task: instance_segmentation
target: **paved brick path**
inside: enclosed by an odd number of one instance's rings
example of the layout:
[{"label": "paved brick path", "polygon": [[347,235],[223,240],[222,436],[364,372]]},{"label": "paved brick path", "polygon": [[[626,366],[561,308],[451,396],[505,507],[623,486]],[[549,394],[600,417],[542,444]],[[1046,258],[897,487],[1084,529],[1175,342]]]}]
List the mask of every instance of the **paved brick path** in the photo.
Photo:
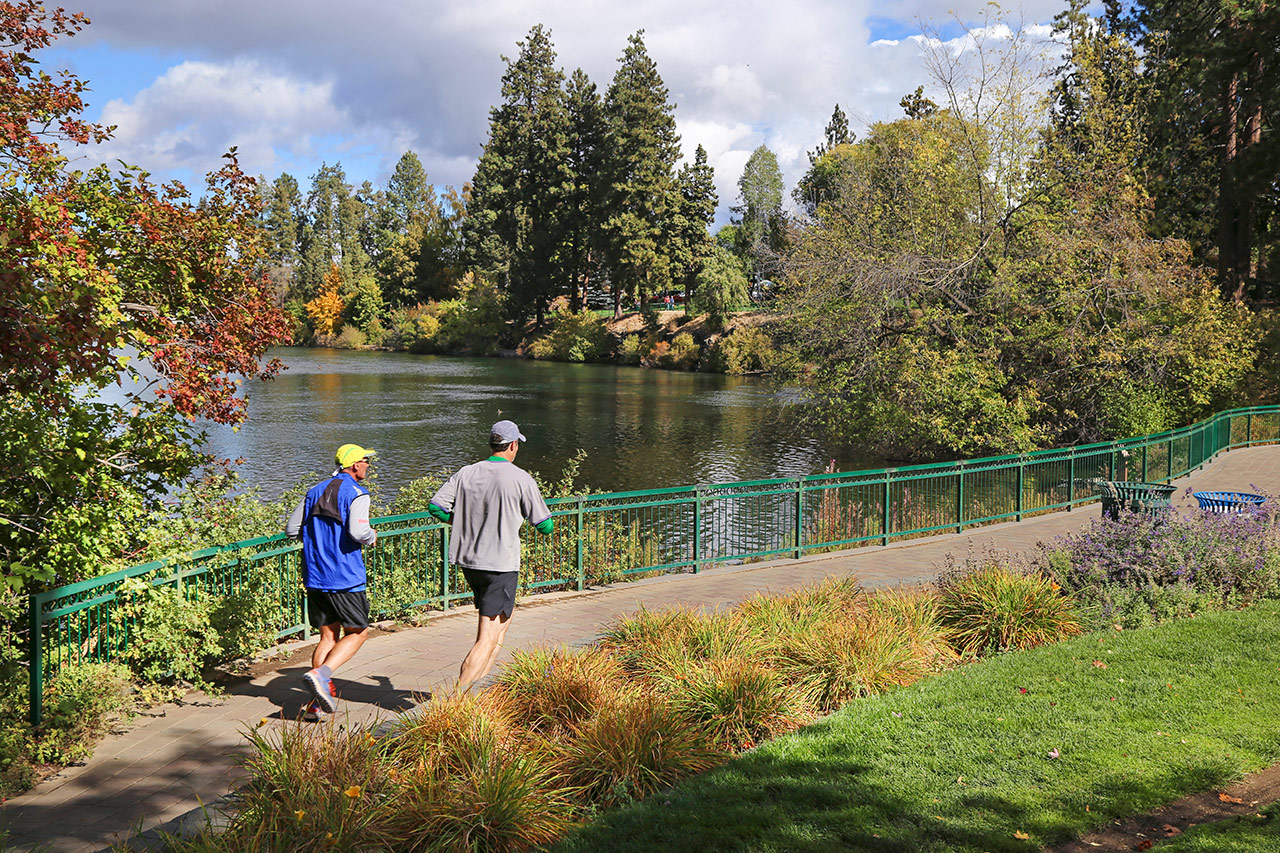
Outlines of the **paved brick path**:
[{"label": "paved brick path", "polygon": [[[0,808],[0,819],[10,832],[9,844],[16,850],[46,849],[53,853],[99,851],[130,838],[145,844],[158,826],[172,829],[199,818],[199,806],[218,803],[243,777],[236,760],[245,753],[244,728],[266,717],[276,726],[297,716],[308,697],[300,680],[304,668],[295,665],[233,687],[220,699],[194,694],[181,704],[166,704],[133,721],[123,733],[110,735],[83,766],[69,768]],[[923,581],[934,577],[948,552],[959,557],[991,546],[1018,553],[1081,526],[1098,515],[1096,503],[1071,511],[882,547],[867,547],[834,555],[713,569],[698,575],[678,575],[523,602],[517,611],[503,652],[545,644],[582,644],[594,640],[607,623],[642,606],[652,609],[674,604],[714,608],[732,604],[759,591],[780,592],[833,576],[855,575],[867,588]],[[474,637],[475,617],[469,607],[432,618],[427,625],[372,638],[335,679],[344,700],[338,714],[350,724],[373,724],[411,706],[412,697],[449,684]],[[1259,447],[1224,453],[1197,472],[1177,482],[1176,507],[1196,505],[1183,489],[1263,490],[1280,494],[1280,447]]]}]

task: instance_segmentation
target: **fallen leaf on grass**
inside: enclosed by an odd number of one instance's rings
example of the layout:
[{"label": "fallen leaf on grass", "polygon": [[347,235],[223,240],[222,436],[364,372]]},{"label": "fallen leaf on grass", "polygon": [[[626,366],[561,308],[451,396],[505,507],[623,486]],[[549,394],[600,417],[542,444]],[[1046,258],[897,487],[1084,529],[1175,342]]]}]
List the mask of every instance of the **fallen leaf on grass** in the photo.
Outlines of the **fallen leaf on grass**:
[{"label": "fallen leaf on grass", "polygon": [[1182,830],[1177,827],[1170,824],[1165,824],[1162,829],[1166,837],[1172,837],[1181,834]]},{"label": "fallen leaf on grass", "polygon": [[1149,850],[1153,846],[1153,842],[1149,839],[1140,842],[1136,847],[1137,851],[1142,851]]},{"label": "fallen leaf on grass", "polygon": [[1023,687],[1018,688],[1021,694],[1026,694],[1028,693],[1028,689]]},{"label": "fallen leaf on grass", "polygon": [[1048,757],[1051,759],[1055,759],[1059,758],[1060,754],[1059,750],[1056,747],[1048,752]]},{"label": "fallen leaf on grass", "polygon": [[1109,667],[1105,662],[1099,660],[1095,660],[1091,663],[1095,668],[1106,669]]},{"label": "fallen leaf on grass", "polygon": [[1022,831],[1016,831],[1013,833],[1013,837],[1019,840],[1030,840],[1030,835]]},{"label": "fallen leaf on grass", "polygon": [[1229,795],[1225,793],[1220,793],[1218,796],[1221,801],[1237,804],[1244,804],[1244,801],[1240,798]]}]

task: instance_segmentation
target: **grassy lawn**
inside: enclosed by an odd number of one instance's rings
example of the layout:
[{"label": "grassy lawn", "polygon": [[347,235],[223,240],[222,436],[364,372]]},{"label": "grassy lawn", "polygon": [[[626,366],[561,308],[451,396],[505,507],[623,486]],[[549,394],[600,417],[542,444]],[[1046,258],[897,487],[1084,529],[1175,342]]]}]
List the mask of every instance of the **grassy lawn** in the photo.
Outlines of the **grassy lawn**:
[{"label": "grassy lawn", "polygon": [[[1077,836],[1117,816],[1135,814],[1188,793],[1208,790],[1280,759],[1280,604],[1267,603],[1245,611],[1211,614],[1143,630],[1094,634],[1034,651],[1005,655],[851,705],[803,730],[765,744],[718,769],[626,807],[608,811],[554,848],[561,851],[692,850],[815,851],[862,849],[882,851],[1030,851]],[[1274,840],[1275,828],[1242,825],[1238,832]],[[1177,844],[1195,844],[1198,831]],[[1160,849],[1234,849],[1209,846]]]}]

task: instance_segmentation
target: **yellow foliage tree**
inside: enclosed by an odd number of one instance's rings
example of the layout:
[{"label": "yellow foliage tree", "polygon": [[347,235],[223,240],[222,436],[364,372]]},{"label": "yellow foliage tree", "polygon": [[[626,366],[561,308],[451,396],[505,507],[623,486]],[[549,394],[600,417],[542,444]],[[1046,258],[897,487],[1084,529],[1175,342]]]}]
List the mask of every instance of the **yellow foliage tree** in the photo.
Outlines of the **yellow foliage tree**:
[{"label": "yellow foliage tree", "polygon": [[304,306],[312,322],[318,334],[335,335],[346,305],[339,292],[342,281],[340,268],[334,263],[323,279],[321,292]]}]

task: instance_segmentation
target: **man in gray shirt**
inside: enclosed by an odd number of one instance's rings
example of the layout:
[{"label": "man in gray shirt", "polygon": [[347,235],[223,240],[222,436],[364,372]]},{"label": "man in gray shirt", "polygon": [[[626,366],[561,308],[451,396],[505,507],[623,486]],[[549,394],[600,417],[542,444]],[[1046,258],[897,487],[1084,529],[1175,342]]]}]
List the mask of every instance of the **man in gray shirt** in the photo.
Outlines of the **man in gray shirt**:
[{"label": "man in gray shirt", "polygon": [[433,496],[427,509],[433,516],[451,524],[449,562],[460,567],[474,595],[479,618],[476,641],[460,667],[459,687],[464,688],[488,674],[499,652],[513,613],[520,559],[519,529],[526,519],[540,534],[551,534],[554,521],[535,481],[528,473],[513,464],[520,445],[527,440],[513,421],[501,420],[490,428],[491,455],[486,460],[463,467],[450,477]]}]

